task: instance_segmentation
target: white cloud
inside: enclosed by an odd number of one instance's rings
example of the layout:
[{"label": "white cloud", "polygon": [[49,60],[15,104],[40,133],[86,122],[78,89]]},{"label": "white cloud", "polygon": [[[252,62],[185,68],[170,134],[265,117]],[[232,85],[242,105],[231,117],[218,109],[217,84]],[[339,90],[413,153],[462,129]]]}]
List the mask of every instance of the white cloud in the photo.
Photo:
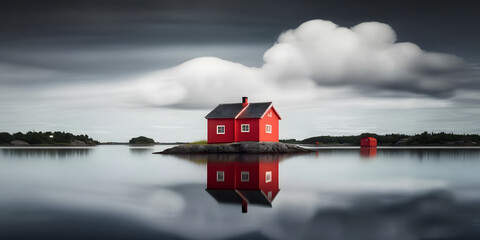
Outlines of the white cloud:
[{"label": "white cloud", "polygon": [[455,80],[447,74],[462,68],[464,62],[459,58],[451,55],[425,52],[413,43],[395,43],[396,35],[389,25],[376,22],[368,22],[359,24],[349,29],[340,27],[329,21],[313,20],[300,25],[297,29],[287,31],[280,36],[277,43],[264,54],[265,64],[263,68],[275,78],[290,81],[296,78],[309,78],[319,85],[346,85],[377,89],[390,89],[429,94],[439,94],[450,93],[454,90]]},{"label": "white cloud", "polygon": [[70,106],[131,106],[166,107],[191,109],[198,108],[209,108],[221,102],[238,102],[241,96],[249,96],[254,101],[274,101],[277,105],[287,107],[315,103],[326,103],[337,100],[346,93],[356,93],[370,96],[379,95],[383,92],[398,93],[402,96],[450,96],[456,88],[455,72],[463,67],[463,62],[460,58],[446,54],[425,52],[413,43],[396,43],[396,34],[389,25],[376,22],[361,23],[351,28],[341,27],[329,21],[313,20],[302,24],[298,28],[287,31],[280,35],[277,42],[264,53],[264,65],[258,68],[252,67],[214,57],[202,57],[193,59],[171,68],[150,73],[134,79],[112,82],[86,83],[59,85],[50,89],[32,90],[28,97],[56,102],[61,99]]},{"label": "white cloud", "polygon": [[370,92],[380,90],[396,91],[434,96],[450,95],[455,89],[456,81],[452,74],[463,67],[463,62],[460,58],[446,54],[425,52],[413,43],[396,43],[396,34],[389,25],[376,22],[361,23],[351,28],[340,27],[329,21],[313,20],[301,25],[295,29],[287,31],[280,35],[276,44],[264,53],[264,65],[258,69],[212,57],[195,58],[173,68],[150,74],[136,81],[134,89],[139,93],[139,102],[152,106],[167,106],[187,108],[209,107],[225,100],[238,101],[240,96],[249,96],[257,101],[266,100],[273,100],[279,103],[306,103],[323,98],[338,89],[332,89],[331,86],[340,86]]}]

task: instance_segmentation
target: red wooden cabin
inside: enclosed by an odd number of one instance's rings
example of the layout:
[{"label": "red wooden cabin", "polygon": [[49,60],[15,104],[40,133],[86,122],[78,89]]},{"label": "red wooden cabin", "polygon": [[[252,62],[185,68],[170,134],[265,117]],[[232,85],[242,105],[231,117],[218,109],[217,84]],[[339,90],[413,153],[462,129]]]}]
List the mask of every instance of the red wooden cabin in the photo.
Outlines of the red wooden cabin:
[{"label": "red wooden cabin", "polygon": [[226,143],[247,141],[268,142],[279,142],[279,121],[281,118],[273,106],[272,102],[248,103],[248,97],[242,97],[242,103],[220,104],[205,117],[207,120],[207,143]]},{"label": "red wooden cabin", "polygon": [[272,202],[279,192],[278,169],[278,160],[268,161],[257,160],[255,161],[232,161],[222,162],[208,161],[207,166],[207,187],[206,191],[219,203],[242,204],[242,212],[247,213],[247,204],[252,204],[269,207],[272,207]]},{"label": "red wooden cabin", "polygon": [[360,143],[361,147],[376,147],[377,145],[377,140],[375,138],[371,137],[365,137],[363,138],[362,138]]}]

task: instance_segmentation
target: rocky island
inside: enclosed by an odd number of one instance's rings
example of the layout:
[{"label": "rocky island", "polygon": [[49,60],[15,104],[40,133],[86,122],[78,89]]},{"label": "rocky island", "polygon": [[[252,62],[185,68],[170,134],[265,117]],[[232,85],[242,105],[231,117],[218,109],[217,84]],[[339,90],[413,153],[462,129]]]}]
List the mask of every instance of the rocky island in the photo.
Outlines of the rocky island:
[{"label": "rocky island", "polygon": [[238,143],[218,144],[189,144],[181,145],[167,149],[161,152],[156,152],[153,154],[184,154],[199,153],[199,154],[206,153],[204,154],[211,153],[302,153],[311,152],[311,150],[292,144],[276,142],[236,142]]}]

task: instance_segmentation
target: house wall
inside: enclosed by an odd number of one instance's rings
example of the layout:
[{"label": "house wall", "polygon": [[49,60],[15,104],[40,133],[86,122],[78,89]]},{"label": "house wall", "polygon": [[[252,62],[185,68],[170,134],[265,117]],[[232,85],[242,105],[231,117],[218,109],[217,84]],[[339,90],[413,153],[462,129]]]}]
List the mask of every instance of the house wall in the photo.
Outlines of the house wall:
[{"label": "house wall", "polygon": [[[233,119],[208,119],[207,122],[207,141],[209,144],[212,143],[223,143],[234,142],[235,138],[235,120]],[[225,125],[225,134],[217,134],[217,125]]]},{"label": "house wall", "polygon": [[[235,140],[236,142],[247,141],[259,141],[259,119],[237,119],[235,123]],[[241,125],[244,124],[250,124],[250,132],[241,132]]]},{"label": "house wall", "polygon": [[[260,118],[259,125],[259,141],[268,142],[278,142],[279,140],[279,117],[273,107],[272,106],[267,112],[261,120]],[[267,124],[272,126],[272,133],[266,133],[266,126]],[[271,113],[271,116],[269,116],[269,113]]]},{"label": "house wall", "polygon": [[377,140],[375,139],[371,139],[367,137],[361,139],[361,144],[360,142],[361,147],[376,147],[377,145]]},{"label": "house wall", "polygon": [[[207,188],[210,189],[234,189],[236,188],[235,183],[235,164],[231,162],[217,162],[209,161],[207,165]],[[217,179],[217,171],[224,171],[224,182],[218,182]]]}]

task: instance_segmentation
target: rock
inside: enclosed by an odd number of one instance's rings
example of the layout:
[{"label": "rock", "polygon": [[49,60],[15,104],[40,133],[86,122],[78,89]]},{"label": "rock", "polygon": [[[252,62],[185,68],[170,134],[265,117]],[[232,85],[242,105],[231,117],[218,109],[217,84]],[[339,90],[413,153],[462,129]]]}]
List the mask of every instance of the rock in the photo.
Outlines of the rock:
[{"label": "rock", "polygon": [[85,142],[75,139],[70,143],[73,145],[79,146],[83,146],[87,145]]},{"label": "rock", "polygon": [[277,142],[242,142],[238,143],[218,144],[204,144],[206,145],[190,144],[181,145],[171,148],[167,149],[161,152],[156,152],[154,153],[169,154],[176,154],[199,153],[294,153],[311,152],[311,150],[303,148],[297,145]]},{"label": "rock", "polygon": [[402,138],[397,141],[398,142],[393,143],[393,146],[406,146],[407,142],[408,142],[409,138]]},{"label": "rock", "polygon": [[24,141],[18,140],[14,140],[10,142],[11,145],[18,146],[26,146],[30,144]]}]

